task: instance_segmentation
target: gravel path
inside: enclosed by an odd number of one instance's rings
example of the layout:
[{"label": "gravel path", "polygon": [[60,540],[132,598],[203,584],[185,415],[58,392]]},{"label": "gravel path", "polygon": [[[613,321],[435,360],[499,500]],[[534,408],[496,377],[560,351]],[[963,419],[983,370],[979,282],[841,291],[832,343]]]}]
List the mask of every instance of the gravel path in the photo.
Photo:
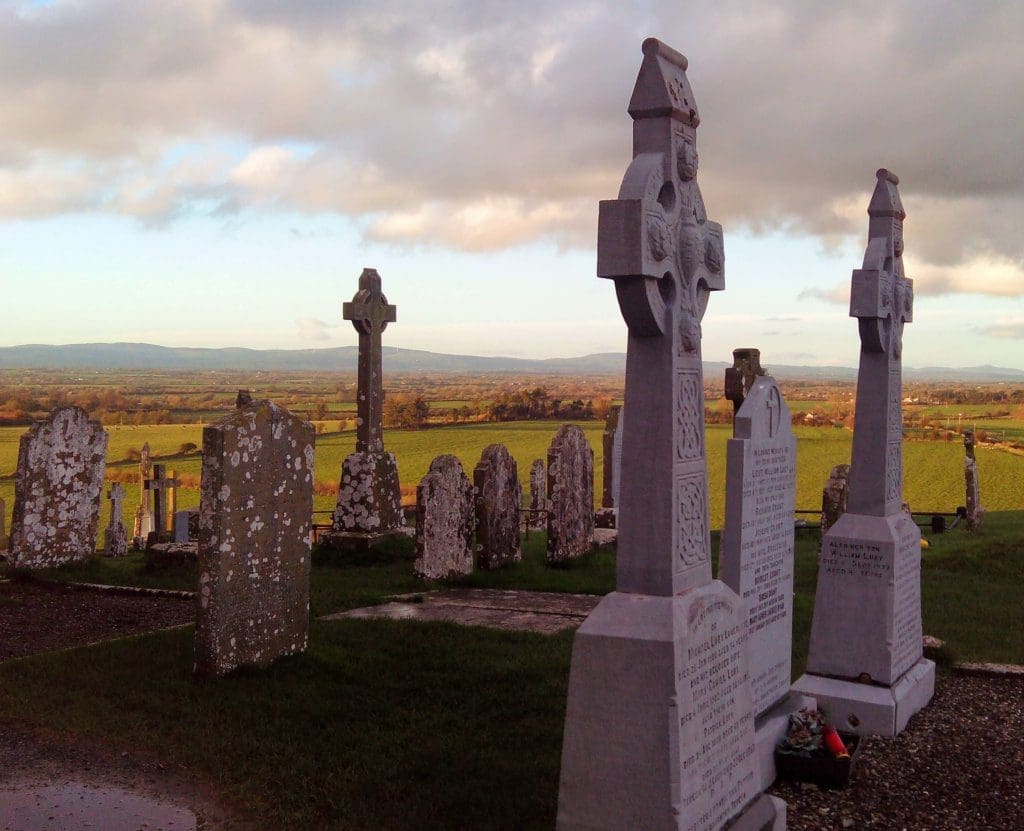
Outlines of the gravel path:
[{"label": "gravel path", "polygon": [[1024,828],[1024,680],[951,676],[943,673],[938,677],[936,695],[930,706],[914,717],[905,732],[893,740],[869,739],[857,763],[850,785],[843,790],[823,791],[812,785],[779,782],[771,791],[787,801],[789,831],[815,831],[827,829],[883,829],[887,831],[965,831]]},{"label": "gravel path", "polygon": [[62,585],[28,581],[0,582],[0,661],[7,659],[165,628],[192,622],[195,618],[194,601],[174,598],[119,595],[72,588]]}]

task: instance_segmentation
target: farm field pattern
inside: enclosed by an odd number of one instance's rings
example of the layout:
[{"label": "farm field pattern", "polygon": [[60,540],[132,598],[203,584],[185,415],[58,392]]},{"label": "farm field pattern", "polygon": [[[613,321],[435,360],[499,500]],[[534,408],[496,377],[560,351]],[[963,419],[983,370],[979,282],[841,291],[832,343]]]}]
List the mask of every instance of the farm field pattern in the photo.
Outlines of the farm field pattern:
[{"label": "farm field pattern", "polygon": [[[528,493],[529,466],[534,459],[543,458],[559,423],[551,421],[534,421],[460,425],[412,431],[386,430],[385,446],[396,455],[403,486],[416,486],[435,456],[449,452],[459,457],[469,477],[484,448],[491,443],[504,443],[516,459],[524,493]],[[908,441],[904,443],[905,497],[916,512],[951,511],[964,502],[963,446],[957,441]],[[129,451],[139,449],[145,441],[162,462],[182,476],[200,477],[200,455],[172,456],[184,443],[202,444],[202,426],[192,425],[109,426],[108,471],[136,471],[137,463],[124,461]],[[817,510],[820,506],[821,490],[833,465],[849,461],[853,433],[829,427],[797,427],[797,509]],[[1024,509],[1024,456],[1004,450],[982,447],[978,449],[983,504],[989,512]],[[711,526],[720,529],[724,515],[725,452],[731,425],[708,425],[707,440]],[[317,482],[335,489],[343,458],[355,448],[353,431],[318,435],[315,474]],[[17,460],[18,440],[25,428],[0,428],[0,477],[0,497],[6,501],[8,529],[13,505],[13,473]],[[600,501],[603,422],[580,423],[595,451],[595,500]],[[198,505],[198,490],[185,486],[179,490],[178,507],[182,509]],[[125,482],[127,519],[140,499],[138,483]],[[317,495],[314,507],[317,511],[333,509],[333,496]],[[108,509],[104,506],[99,527],[105,528]]]}]

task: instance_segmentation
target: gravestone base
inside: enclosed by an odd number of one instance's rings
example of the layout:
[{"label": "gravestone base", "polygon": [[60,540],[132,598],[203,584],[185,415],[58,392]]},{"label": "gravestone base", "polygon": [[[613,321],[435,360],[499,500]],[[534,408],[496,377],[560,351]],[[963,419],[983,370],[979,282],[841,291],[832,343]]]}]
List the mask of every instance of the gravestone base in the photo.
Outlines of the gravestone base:
[{"label": "gravestone base", "polygon": [[[758,792],[758,767],[753,755],[753,730],[748,689],[742,604],[733,591],[716,581],[672,598],[615,592],[605,596],[579,629],[573,646],[560,779],[557,827],[561,831],[592,829],[684,829],[689,828],[784,829],[785,807]],[[718,726],[711,736],[702,732],[713,710]]]},{"label": "gravestone base", "polygon": [[332,535],[341,532],[355,532],[365,534],[378,534],[391,532],[404,527],[397,463],[394,454],[387,452],[366,452],[354,452],[344,459],[338,498],[333,520]]},{"label": "gravestone base", "polygon": [[935,683],[935,663],[923,657],[890,687],[859,683],[855,681],[805,674],[794,685],[794,690],[813,697],[817,700],[819,708],[838,729],[865,735],[893,737],[903,731],[912,716],[926,706],[934,695]]},{"label": "gravestone base", "polygon": [[403,526],[385,531],[373,532],[349,531],[338,531],[334,530],[320,533],[317,540],[320,546],[340,551],[364,551],[386,540],[396,538],[415,538],[415,527]]},{"label": "gravestone base", "polygon": [[816,709],[815,698],[791,691],[787,696],[778,702],[755,719],[755,752],[759,763],[760,779],[759,789],[764,790],[771,786],[776,778],[774,751],[788,733],[790,715],[798,712],[803,709]]},{"label": "gravestone base", "polygon": [[116,525],[108,527],[104,534],[104,555],[110,557],[122,557],[127,555],[128,551],[128,546],[127,531],[125,527],[121,522]]},{"label": "gravestone base", "polygon": [[604,507],[596,510],[594,517],[595,528],[614,529],[617,527],[617,509]]},{"label": "gravestone base", "polygon": [[157,542],[145,547],[145,570],[154,570],[191,564],[198,561],[198,542],[179,543],[169,542]]}]

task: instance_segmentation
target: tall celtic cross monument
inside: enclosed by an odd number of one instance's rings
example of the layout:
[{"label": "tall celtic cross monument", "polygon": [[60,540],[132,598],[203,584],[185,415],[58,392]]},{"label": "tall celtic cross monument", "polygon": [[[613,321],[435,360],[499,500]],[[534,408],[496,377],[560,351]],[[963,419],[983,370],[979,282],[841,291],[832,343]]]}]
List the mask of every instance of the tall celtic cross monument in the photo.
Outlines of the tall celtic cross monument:
[{"label": "tall celtic cross monument", "polygon": [[785,806],[759,792],[743,603],[733,591],[711,577],[700,326],[710,292],[724,288],[722,229],[708,220],[697,180],[696,130],[700,118],[686,74],[687,58],[656,40],[649,39],[628,110],[633,119],[633,157],[616,200],[600,203],[597,276],[613,280],[628,334],[624,423],[616,591],[606,596],[579,629],[574,643],[563,748],[557,828],[562,829],[717,829],[734,820],[739,828],[780,827]]},{"label": "tall celtic cross monument", "polygon": [[920,587],[920,531],[902,503],[902,337],[904,324],[912,320],[913,282],[905,277],[902,258],[904,211],[897,188],[899,178],[885,169],[877,171],[877,183],[869,205],[869,233],[863,268],[853,271],[849,314],[858,319],[861,346],[847,510],[823,537],[806,675],[793,688],[814,697],[836,725],[862,733],[893,736],[902,731],[912,715],[926,705],[934,693],[935,665],[923,657]]},{"label": "tall celtic cross monument", "polygon": [[359,336],[356,451],[344,460],[332,532],[324,537],[326,543],[338,543],[345,539],[366,541],[402,530],[403,522],[397,465],[394,455],[383,451],[382,414],[384,396],[382,373],[382,334],[387,324],[397,321],[396,306],[389,304],[381,289],[381,277],[375,269],[364,269],[359,279],[359,288],[351,302],[343,303],[343,318],[351,321]]}]

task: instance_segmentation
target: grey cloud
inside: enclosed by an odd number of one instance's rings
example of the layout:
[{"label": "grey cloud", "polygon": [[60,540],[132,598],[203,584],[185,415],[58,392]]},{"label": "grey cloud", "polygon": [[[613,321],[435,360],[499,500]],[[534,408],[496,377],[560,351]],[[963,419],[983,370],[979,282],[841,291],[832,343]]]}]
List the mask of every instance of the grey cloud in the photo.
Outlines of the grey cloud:
[{"label": "grey cloud", "polygon": [[809,287],[804,289],[798,294],[797,299],[800,300],[812,299],[834,304],[845,305],[849,303],[849,283],[840,283],[830,289],[825,289],[817,287]]},{"label": "grey cloud", "polygon": [[1012,321],[1010,322],[1001,322],[985,327],[980,327],[976,330],[981,334],[1000,339],[1024,339],[1024,321]]},{"label": "grey cloud", "polygon": [[[1024,5],[939,2],[825,4],[796,1],[752,11],[747,3],[479,2],[440,4],[402,0],[275,2],[264,0],[156,3],[100,0],[87,4],[60,4],[25,17],[10,3],[0,6],[0,170],[11,196],[0,195],[0,216],[87,209],[122,212],[152,223],[171,220],[200,201],[223,213],[285,209],[357,217],[369,239],[483,251],[545,238],[563,246],[593,246],[598,199],[613,197],[630,155],[630,125],[625,109],[639,63],[641,37],[655,33],[687,54],[700,112],[701,183],[711,216],[727,226],[817,235],[827,247],[866,234],[866,204],[877,166],[897,171],[907,210],[907,252],[919,261],[918,292],[1024,293],[1024,104],[1017,88],[1024,73]],[[253,150],[252,155],[184,172],[161,160],[176,143],[187,143],[199,157],[225,140]],[[78,172],[69,200],[32,198],[39,169],[56,157]],[[992,280],[978,262],[990,262],[1000,275]],[[974,269],[972,280],[954,273],[960,265]]]}]

